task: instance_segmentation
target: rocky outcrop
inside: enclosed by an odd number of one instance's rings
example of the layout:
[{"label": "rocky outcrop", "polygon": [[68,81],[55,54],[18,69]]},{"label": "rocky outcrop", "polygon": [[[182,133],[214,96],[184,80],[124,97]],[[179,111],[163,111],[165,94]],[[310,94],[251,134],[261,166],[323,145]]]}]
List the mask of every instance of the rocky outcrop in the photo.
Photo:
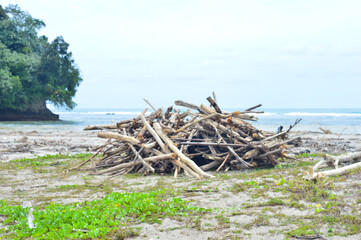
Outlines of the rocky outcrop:
[{"label": "rocky outcrop", "polygon": [[41,111],[33,112],[35,111],[20,111],[9,109],[0,109],[0,121],[55,121],[59,120],[59,116],[53,113],[48,109],[46,108]]}]

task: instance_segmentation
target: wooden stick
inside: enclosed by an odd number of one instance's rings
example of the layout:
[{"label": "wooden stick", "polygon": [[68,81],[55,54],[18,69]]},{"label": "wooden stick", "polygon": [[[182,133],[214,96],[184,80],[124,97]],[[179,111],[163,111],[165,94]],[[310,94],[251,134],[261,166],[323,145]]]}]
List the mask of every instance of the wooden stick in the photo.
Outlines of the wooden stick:
[{"label": "wooden stick", "polygon": [[310,172],[305,172],[305,174],[306,174],[304,178],[308,180],[313,180],[322,179],[326,177],[324,176],[338,176],[346,174],[353,170],[360,168],[361,168],[361,162],[359,162],[354,164],[353,164],[343,167],[331,170],[324,171],[315,173],[314,174],[313,169],[311,166]]},{"label": "wooden stick", "polygon": [[155,111],[153,112],[157,112],[156,108],[146,99],[143,98],[143,100]]},{"label": "wooden stick", "polygon": [[207,99],[216,111],[218,113],[222,113],[221,109],[219,107],[215,101],[210,97],[207,98]]},{"label": "wooden stick", "polygon": [[136,159],[138,159],[142,162],[145,167],[154,173],[155,171],[153,167],[152,167],[144,161],[144,160],[134,147],[132,144],[128,143],[129,146],[135,155],[136,157]]},{"label": "wooden stick", "polygon": [[230,153],[228,153],[226,157],[222,163],[216,171],[218,172],[224,165],[227,161],[230,155]]},{"label": "wooden stick", "polygon": [[219,161],[215,161],[211,162],[207,164],[203,165],[200,167],[203,171],[207,171],[220,165],[222,163]]},{"label": "wooden stick", "polygon": [[153,125],[156,132],[159,136],[168,146],[180,159],[182,161],[185,163],[193,170],[198,174],[203,177],[213,177],[212,175],[208,174],[203,171],[190,159],[181,152],[168,137],[164,134],[160,125],[158,124],[160,123],[154,123],[154,125]]},{"label": "wooden stick", "polygon": [[96,153],[87,160],[74,167],[67,170],[65,171],[67,172],[77,169],[84,165],[96,157],[109,142],[109,140],[107,140],[105,144],[104,144],[100,147],[99,148]]},{"label": "wooden stick", "polygon": [[207,114],[206,112],[201,109],[201,108],[194,104],[188,103],[180,100],[176,100],[178,101],[175,101],[175,105],[186,107],[192,109],[197,110],[201,113],[203,114]]},{"label": "wooden stick", "polygon": [[154,138],[158,144],[161,148],[164,153],[170,153],[170,151],[169,149],[165,147],[165,145],[161,139],[156,132],[147,121],[142,113],[140,116],[141,120],[144,125]]},{"label": "wooden stick", "polygon": [[[150,125],[146,120],[143,114],[140,115],[142,116],[140,116],[143,123],[146,127],[147,129],[152,135],[158,144],[161,148],[164,153],[170,153],[170,151],[165,145],[160,137],[157,133]],[[186,171],[187,171],[194,176],[198,178],[200,178],[200,176],[192,170],[190,169],[179,161],[175,160],[170,161],[176,166],[181,167]],[[176,177],[178,174],[178,169],[177,170],[176,168],[177,174],[173,175]]]},{"label": "wooden stick", "polygon": [[[243,160],[233,149],[232,147],[228,146],[227,147],[228,149],[237,160],[242,163],[247,167],[253,166],[252,165]],[[222,137],[217,130],[217,128],[215,128],[216,132],[216,133],[221,141],[225,142],[225,141]]]},{"label": "wooden stick", "polygon": [[193,125],[200,122],[210,118],[216,117],[217,115],[217,113],[212,113],[214,114],[211,114],[207,116],[205,116],[201,118],[194,120],[188,123],[176,131],[179,132],[180,132]]},{"label": "wooden stick", "polygon": [[[94,175],[98,175],[111,172],[116,170],[130,167],[135,166],[141,164],[141,162],[128,162],[130,163],[125,163],[117,165],[113,167],[100,171],[93,173]],[[173,158],[171,153],[162,155],[158,156],[155,156],[142,159],[146,162],[152,162],[160,160],[165,160]]]},{"label": "wooden stick", "polygon": [[138,145],[145,148],[152,148],[155,146],[155,142],[148,144],[140,143],[142,142],[133,137],[128,136],[117,133],[111,132],[99,132],[98,135],[98,137],[103,138],[111,138],[127,142]]},{"label": "wooden stick", "polygon": [[251,107],[245,110],[244,111],[244,112],[251,111],[262,106],[262,104],[258,104],[258,105]]},{"label": "wooden stick", "polygon": [[87,131],[88,130],[96,130],[111,129],[117,129],[117,125],[116,124],[112,124],[110,125],[90,125],[84,128],[83,130]]},{"label": "wooden stick", "polygon": [[277,154],[282,152],[283,150],[284,149],[281,148],[271,151],[268,152],[257,156],[254,157],[256,158],[265,158],[271,155]]},{"label": "wooden stick", "polygon": [[301,121],[303,119],[296,119],[294,124],[290,125],[287,131],[281,132],[278,134],[271,136],[267,138],[263,139],[263,141],[266,141],[271,139],[276,138],[280,136],[282,136],[286,134]]},{"label": "wooden stick", "polygon": [[[273,166],[275,166],[279,163],[278,162],[272,154],[268,154],[267,157],[269,161],[270,161]],[[262,152],[263,151],[266,154],[271,151],[269,149],[266,145],[263,144],[262,143],[260,148]]]},{"label": "wooden stick", "polygon": [[236,147],[244,147],[249,145],[241,144],[224,143],[205,142],[181,142],[176,144],[180,145],[184,145],[203,146],[212,146],[225,147],[229,146]]},{"label": "wooden stick", "polygon": [[215,92],[213,91],[212,93],[214,101],[217,105],[218,105],[218,104]]},{"label": "wooden stick", "polygon": [[212,109],[207,106],[206,106],[203,104],[201,104],[200,107],[203,111],[207,113],[207,116],[209,114],[216,113],[216,111]]}]

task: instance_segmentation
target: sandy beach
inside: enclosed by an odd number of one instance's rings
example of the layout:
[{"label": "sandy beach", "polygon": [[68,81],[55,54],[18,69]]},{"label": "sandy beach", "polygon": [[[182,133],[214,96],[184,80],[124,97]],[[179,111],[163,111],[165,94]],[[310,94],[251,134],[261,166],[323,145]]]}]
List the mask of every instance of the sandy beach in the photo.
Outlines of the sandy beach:
[{"label": "sandy beach", "polygon": [[28,131],[30,132],[22,131],[13,131],[11,132],[0,132],[0,161],[7,161],[15,159],[28,158],[50,154],[72,154],[89,152],[95,147],[104,143],[104,139],[101,139],[96,136],[96,132],[46,132]]},{"label": "sandy beach", "polygon": [[[64,173],[67,169],[78,164],[70,159],[60,159],[37,168],[24,166],[11,160],[53,154],[73,154],[91,152],[94,147],[104,144],[105,140],[97,137],[97,132],[58,132],[14,131],[0,134],[0,159],[2,167],[0,181],[0,199],[7,199],[11,202],[20,204],[25,201],[30,201],[33,206],[40,206],[50,202],[67,203],[98,199],[111,191],[125,192],[142,191],[159,188],[168,188],[180,190],[180,197],[199,207],[217,209],[199,218],[169,219],[164,219],[161,224],[149,224],[143,223],[132,226],[139,228],[139,235],[133,239],[276,239],[297,239],[285,234],[301,225],[290,219],[296,219],[307,222],[317,221],[318,216],[315,212],[316,204],[302,197],[292,205],[288,203],[293,193],[283,183],[279,186],[282,179],[287,182],[300,181],[302,174],[310,166],[302,163],[317,162],[321,158],[300,158],[291,162],[296,167],[283,167],[258,171],[252,170],[241,172],[210,172],[217,177],[210,179],[197,180],[189,176],[180,175],[176,180],[172,175],[161,176],[157,175],[145,176],[121,176],[110,179],[106,176],[89,175],[90,172],[86,170]],[[290,137],[301,136],[303,145],[288,150],[291,156],[296,156],[303,153],[343,153],[361,151],[361,135],[327,134],[319,132],[291,132]],[[351,174],[332,180],[333,188],[328,190],[340,198],[340,208],[343,214],[357,214],[361,209],[360,193],[361,185],[361,174]],[[339,234],[331,235],[326,239],[361,239],[361,233],[342,236],[342,232],[346,232],[347,228],[340,223],[330,224],[326,222],[315,227],[325,236],[332,231]],[[70,185],[83,186],[78,189],[58,190]],[[282,203],[270,204],[270,200],[278,199]],[[251,187],[245,186],[249,182],[255,182],[256,186]],[[328,200],[324,200],[325,207]],[[323,203],[320,208],[324,207]]]},{"label": "sandy beach", "polygon": [[[12,131],[10,132],[0,132],[0,161],[6,161],[23,158],[29,158],[37,156],[43,156],[47,154],[72,154],[88,152],[92,150],[95,147],[99,146],[105,142],[105,140],[97,137],[97,131],[91,132],[82,131],[80,132],[73,131],[67,132],[61,131],[63,132]],[[291,153],[298,153],[308,151],[311,153],[340,153],[361,150],[361,135],[357,134],[325,134],[321,132],[308,132],[291,132],[290,137],[300,136],[302,139],[302,145],[298,147],[294,147],[288,150]]]}]

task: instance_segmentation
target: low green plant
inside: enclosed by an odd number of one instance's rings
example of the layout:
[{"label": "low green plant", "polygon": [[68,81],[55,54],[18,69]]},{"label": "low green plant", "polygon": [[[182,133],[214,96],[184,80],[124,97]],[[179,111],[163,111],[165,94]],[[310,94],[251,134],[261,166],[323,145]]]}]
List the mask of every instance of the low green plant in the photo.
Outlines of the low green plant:
[{"label": "low green plant", "polygon": [[296,155],[296,158],[306,158],[317,157],[321,157],[325,154],[317,153],[312,154],[308,153],[304,153]]},{"label": "low green plant", "polygon": [[187,216],[193,213],[203,213],[209,210],[189,205],[188,202],[184,201],[176,196],[172,191],[165,189],[146,193],[112,193],[101,199],[93,201],[80,203],[75,203],[64,205],[51,203],[43,208],[35,208],[33,212],[35,229],[28,228],[27,217],[30,208],[9,205],[7,201],[3,200],[0,201],[0,215],[5,216],[5,222],[6,228],[0,229],[0,232],[8,239],[22,239],[26,238],[39,239],[89,239],[100,238],[106,236],[113,232],[119,232],[120,228],[131,224],[143,222],[154,223],[160,223],[162,218],[180,216]]},{"label": "low green plant", "polygon": [[92,156],[94,154],[90,153],[81,153],[72,155],[68,154],[59,154],[51,155],[37,156],[33,158],[25,158],[13,160],[9,161],[10,164],[16,164],[18,168],[33,167],[35,168],[44,166],[51,165],[51,161],[55,160],[64,159],[79,159],[79,160],[88,158]]}]

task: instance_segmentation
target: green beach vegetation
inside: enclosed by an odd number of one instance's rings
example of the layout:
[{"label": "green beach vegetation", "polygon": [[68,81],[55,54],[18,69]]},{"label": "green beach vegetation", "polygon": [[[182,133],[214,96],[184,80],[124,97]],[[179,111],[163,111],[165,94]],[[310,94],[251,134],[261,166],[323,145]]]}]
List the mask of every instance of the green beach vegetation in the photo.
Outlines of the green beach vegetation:
[{"label": "green beach vegetation", "polygon": [[[255,234],[260,239],[278,236],[282,239],[292,239],[298,236],[313,238],[317,232],[326,237],[341,236],[357,240],[361,233],[360,197],[361,185],[358,177],[360,170],[348,175],[332,177],[318,181],[305,181],[301,174],[316,162],[304,154],[296,155],[295,159],[282,162],[280,167],[269,169],[252,169],[240,172],[219,172],[215,178],[197,179],[184,177],[177,179],[169,175],[144,177],[138,174],[132,174],[110,178],[98,175],[92,175],[82,170],[65,172],[90,157],[90,152],[72,155],[62,154],[41,156],[8,161],[1,164],[0,192],[5,198],[0,199],[0,239],[125,239],[136,236],[151,238],[155,235],[151,228],[159,234],[180,234],[191,231],[196,236],[209,234],[211,240],[225,236],[229,239],[243,239]],[[28,217],[32,211],[34,228],[29,228]],[[22,207],[26,201],[32,203],[32,207]]]},{"label": "green beach vegetation", "polygon": [[39,36],[39,31],[46,25],[43,21],[32,17],[29,13],[21,10],[19,6],[15,5],[10,5],[4,8],[0,4],[0,110],[3,112],[10,111],[39,113],[48,111],[45,103],[50,102],[56,106],[63,107],[70,109],[74,108],[75,104],[72,99],[76,93],[76,89],[82,80],[79,70],[72,57],[72,53],[68,50],[69,44],[60,36],[56,37],[51,43],[46,36]]},{"label": "green beach vegetation", "polygon": [[10,205],[4,200],[0,200],[0,214],[7,217],[5,224],[12,224],[7,228],[0,230],[0,232],[13,239],[21,239],[30,237],[33,239],[93,239],[107,236],[118,237],[117,239],[122,239],[128,236],[134,236],[139,235],[135,229],[127,228],[128,225],[142,222],[153,223],[160,223],[162,219],[167,217],[174,218],[178,216],[188,216],[195,213],[199,214],[205,212],[206,209],[195,207],[180,198],[171,190],[164,189],[145,193],[133,192],[135,193],[120,193],[114,192],[99,200],[90,201],[86,201],[82,203],[74,203],[66,205],[51,203],[42,209],[37,208],[32,212],[36,220],[34,228],[29,228],[27,217],[31,207],[14,206]]}]

